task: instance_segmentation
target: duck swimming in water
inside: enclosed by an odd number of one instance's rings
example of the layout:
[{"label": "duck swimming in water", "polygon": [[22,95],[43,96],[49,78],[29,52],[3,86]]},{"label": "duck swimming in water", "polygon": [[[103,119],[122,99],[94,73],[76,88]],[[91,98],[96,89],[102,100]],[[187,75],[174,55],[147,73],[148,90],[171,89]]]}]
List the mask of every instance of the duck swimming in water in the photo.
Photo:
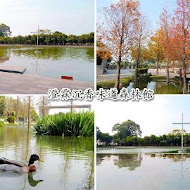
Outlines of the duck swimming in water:
[{"label": "duck swimming in water", "polygon": [[7,171],[14,171],[20,173],[25,173],[32,172],[36,171],[36,166],[34,164],[35,161],[39,161],[42,162],[44,161],[40,159],[38,155],[34,154],[32,154],[29,160],[29,161],[28,165],[24,164],[24,163],[12,160],[11,160],[4,158],[0,158],[0,170]]}]

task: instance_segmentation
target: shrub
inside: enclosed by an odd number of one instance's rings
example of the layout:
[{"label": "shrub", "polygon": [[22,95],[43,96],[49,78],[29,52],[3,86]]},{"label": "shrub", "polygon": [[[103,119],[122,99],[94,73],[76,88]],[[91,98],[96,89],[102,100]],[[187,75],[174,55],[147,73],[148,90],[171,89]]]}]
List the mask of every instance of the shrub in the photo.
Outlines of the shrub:
[{"label": "shrub", "polygon": [[148,72],[148,68],[139,68],[138,70],[138,74],[147,74]]},{"label": "shrub", "polygon": [[[110,80],[112,81],[101,81],[97,82],[97,89],[104,88],[102,89],[107,89],[114,88],[115,82],[115,80]],[[128,86],[131,81],[132,78],[130,77],[124,77],[126,78],[121,78],[120,81],[120,88],[122,88]]]},{"label": "shrub", "polygon": [[16,119],[15,116],[9,116],[7,120],[9,123],[15,123]]},{"label": "shrub", "polygon": [[4,121],[1,121],[0,119],[0,127],[3,127],[4,125]]},{"label": "shrub", "polygon": [[94,113],[92,112],[83,112],[81,113],[61,113],[53,115],[46,116],[37,122],[35,129],[38,134],[51,135],[61,135],[64,133],[65,136],[83,136],[88,137],[93,136],[94,132]]}]

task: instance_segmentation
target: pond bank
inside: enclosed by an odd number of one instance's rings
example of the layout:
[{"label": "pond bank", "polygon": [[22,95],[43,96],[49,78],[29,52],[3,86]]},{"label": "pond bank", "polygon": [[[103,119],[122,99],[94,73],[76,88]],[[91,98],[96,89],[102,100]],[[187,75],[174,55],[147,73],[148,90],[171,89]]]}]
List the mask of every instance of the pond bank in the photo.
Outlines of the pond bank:
[{"label": "pond bank", "polygon": [[[94,47],[94,44],[90,45],[41,45],[37,46],[40,48],[41,47],[83,47],[87,48],[90,47],[90,48]],[[36,48],[37,47],[36,44],[31,45],[27,44],[0,44],[0,48],[2,46],[6,46],[10,47],[11,46],[16,47],[20,47],[25,46],[32,47]]]},{"label": "pond bank", "polygon": [[[165,76],[161,76],[153,75],[155,76],[150,76],[150,81],[142,82],[140,82],[140,86],[139,89],[142,90],[143,88],[147,88],[153,90],[154,90],[155,94],[183,94],[182,88],[181,86],[178,78],[171,78],[169,84],[166,83],[166,78]],[[121,89],[122,87],[126,87],[130,93],[133,87],[133,77],[122,77],[120,80]],[[98,81],[97,84],[97,89],[102,88],[107,89],[114,88],[115,82],[115,80],[109,80],[107,81]]]}]

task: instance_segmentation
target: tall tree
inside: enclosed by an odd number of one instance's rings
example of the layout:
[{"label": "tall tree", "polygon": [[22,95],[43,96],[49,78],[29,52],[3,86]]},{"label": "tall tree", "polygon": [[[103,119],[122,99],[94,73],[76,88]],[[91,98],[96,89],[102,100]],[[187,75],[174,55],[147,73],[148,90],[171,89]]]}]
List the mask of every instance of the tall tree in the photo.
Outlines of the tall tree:
[{"label": "tall tree", "polygon": [[1,25],[0,23],[0,37],[7,37],[11,35],[10,27],[2,23]]},{"label": "tall tree", "polygon": [[187,79],[186,74],[188,66],[188,62],[190,57],[190,0],[177,0],[177,7],[174,15],[174,19],[173,32],[175,48],[177,49],[179,57],[179,61],[182,63],[183,75],[183,92],[186,93],[187,93]]},{"label": "tall tree", "polygon": [[132,46],[134,38],[134,29],[140,15],[139,8],[139,3],[138,1],[130,0],[121,0],[116,4],[114,4],[109,7],[104,9],[104,17],[100,20],[103,22],[99,23],[98,30],[98,39],[102,41],[111,53],[114,58],[117,62],[117,68],[116,75],[115,86],[119,91],[120,83],[120,73],[121,63],[122,59],[126,58],[129,53],[130,47]]},{"label": "tall tree", "polygon": [[156,65],[157,75],[159,74],[159,70],[160,64],[164,59],[164,55],[161,43],[161,31],[159,30],[158,29],[150,39],[148,43],[148,50],[150,58],[155,61]]},{"label": "tall tree", "polygon": [[169,10],[163,9],[163,12],[161,13],[160,20],[160,27],[161,25],[160,31],[161,29],[160,34],[162,34],[161,38],[162,40],[161,39],[164,54],[166,65],[167,81],[168,84],[169,82],[169,66],[171,59],[170,60],[171,50],[171,28],[172,20],[171,16],[168,11]]},{"label": "tall tree", "polygon": [[143,59],[143,50],[145,47],[147,41],[149,30],[148,32],[148,27],[146,18],[144,16],[140,16],[135,26],[134,30],[134,34],[135,34],[131,50],[131,55],[132,59],[136,62],[135,75],[135,79],[137,83],[138,81],[138,76],[139,78],[138,70],[140,66],[140,64]]},{"label": "tall tree", "polygon": [[142,132],[140,129],[140,125],[139,125],[134,122],[130,120],[129,120],[125,122],[124,122],[120,124],[120,123],[115,124],[112,129],[112,131],[115,131],[116,133],[115,135],[116,139],[117,137],[121,139],[125,138],[129,136],[137,136],[135,137],[141,136]]}]

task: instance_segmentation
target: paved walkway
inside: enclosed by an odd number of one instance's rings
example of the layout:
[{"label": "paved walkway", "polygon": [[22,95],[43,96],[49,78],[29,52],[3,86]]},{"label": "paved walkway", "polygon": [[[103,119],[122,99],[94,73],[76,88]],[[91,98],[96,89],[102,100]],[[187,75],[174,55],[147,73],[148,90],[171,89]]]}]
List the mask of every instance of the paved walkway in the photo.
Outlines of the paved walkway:
[{"label": "paved walkway", "polygon": [[[159,75],[162,76],[167,76],[166,69],[163,69],[159,70]],[[153,75],[157,75],[156,69],[150,69],[147,71]],[[177,73],[171,73],[170,71],[169,76],[171,78],[173,78],[177,76],[178,78],[179,76],[179,74]],[[187,77],[190,77],[190,74],[187,74]]]},{"label": "paved walkway", "polygon": [[20,74],[8,73],[0,72],[0,94],[47,94],[49,88],[58,88],[59,90],[62,88],[79,89],[83,90],[87,88],[94,88],[94,84],[92,82],[72,81],[67,80],[59,79],[44,77],[33,75]]},{"label": "paved walkway", "polygon": [[[97,83],[99,81],[107,81],[114,80],[116,76],[116,70],[108,70],[107,73],[106,73],[103,75],[98,75],[97,79]],[[134,74],[134,70],[130,70],[132,69],[128,70],[121,70],[121,74],[120,77],[123,78],[130,76],[132,76]],[[166,69],[162,69],[160,70],[159,71],[159,76],[167,76]],[[150,69],[147,71],[153,75],[157,75],[156,69]],[[173,78],[177,76],[179,77],[179,74],[175,73],[171,73],[170,71],[170,78]],[[190,78],[190,74],[188,74],[187,77]]]},{"label": "paved walkway", "polygon": [[[97,79],[97,83],[99,81],[107,81],[114,80],[116,76],[116,70],[107,70],[107,72],[103,75],[98,75]],[[130,70],[132,69],[128,70],[121,70],[121,74],[120,77],[123,78],[130,76],[132,76],[134,72],[134,70]]]},{"label": "paved walkway", "polygon": [[6,72],[15,73],[23,74],[25,72],[26,68],[18,66],[10,66],[0,65],[0,71]]}]

